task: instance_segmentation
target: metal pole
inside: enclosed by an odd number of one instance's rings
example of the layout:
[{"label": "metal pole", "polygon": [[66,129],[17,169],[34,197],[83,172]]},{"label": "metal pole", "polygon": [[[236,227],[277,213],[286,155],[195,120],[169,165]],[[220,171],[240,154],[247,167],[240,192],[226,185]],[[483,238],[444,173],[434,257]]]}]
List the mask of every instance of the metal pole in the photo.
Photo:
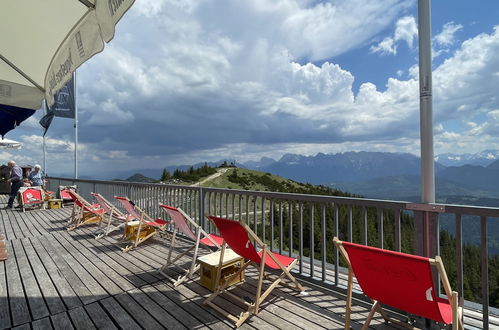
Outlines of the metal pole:
[{"label": "metal pole", "polygon": [[[420,98],[420,130],[421,152],[421,197],[422,203],[435,203],[435,185],[434,162],[433,137],[432,98],[432,71],[431,38],[430,0],[418,0],[418,31],[419,53],[419,76]],[[423,234],[419,232],[419,238],[423,237],[424,243],[420,246],[419,251],[424,250],[424,255],[428,257],[432,257],[438,253],[439,230],[438,219],[438,214],[434,212],[424,211],[422,215],[422,227]],[[425,319],[425,328],[431,327],[432,320]],[[438,276],[434,276],[433,280],[437,287],[439,282]]]},{"label": "metal pole", "polygon": [[[43,170],[45,174],[47,173],[46,162],[46,144],[45,133],[43,136],[43,145],[42,143],[43,149],[43,161],[42,166],[43,164]],[[47,109],[46,102],[45,99],[43,103],[44,115],[48,114],[47,113]]]},{"label": "metal pole", "polygon": [[44,173],[47,173],[46,164],[46,143],[45,136],[43,136],[43,169]]},{"label": "metal pole", "polygon": [[433,137],[432,104],[432,71],[431,48],[431,32],[430,9],[430,0],[418,0],[418,24],[419,46],[419,74],[420,96],[420,128],[421,150],[421,175],[422,203],[435,203],[435,187],[434,164]]},{"label": "metal pole", "polygon": [[74,119],[75,139],[74,160],[74,178],[77,179],[78,177],[78,151],[77,153],[78,145],[78,109],[77,105],[76,84],[76,70],[73,74],[73,79],[74,85],[73,83],[74,91],[74,97],[75,115]]}]

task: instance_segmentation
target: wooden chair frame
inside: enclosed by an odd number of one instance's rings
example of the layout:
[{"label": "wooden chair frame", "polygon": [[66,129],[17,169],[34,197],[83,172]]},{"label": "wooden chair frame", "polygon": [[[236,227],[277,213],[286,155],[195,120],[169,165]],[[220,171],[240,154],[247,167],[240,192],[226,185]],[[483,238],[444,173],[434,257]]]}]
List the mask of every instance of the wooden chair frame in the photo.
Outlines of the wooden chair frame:
[{"label": "wooden chair frame", "polygon": [[[462,320],[463,310],[459,303],[458,293],[452,290],[442,260],[440,256],[437,256],[433,259],[428,257],[428,261],[432,267],[436,268],[448,300],[452,309],[452,330],[460,330],[464,329]],[[346,308],[345,319],[345,330],[350,329],[351,322],[352,304],[353,279],[354,273],[350,258],[342,242],[337,237],[333,237],[333,241],[347,263],[348,267],[348,279]],[[380,313],[384,320],[407,328],[414,329],[410,324],[399,321],[389,317],[382,307],[382,301],[371,299],[373,303],[372,307],[364,324],[361,330],[367,330],[376,312]],[[392,306],[396,308],[398,306]]]},{"label": "wooden chair frame", "polygon": [[122,230],[126,224],[126,220],[127,216],[122,212],[113,204],[110,202],[99,193],[92,192],[91,193],[104,211],[107,215],[102,222],[99,223],[98,233],[95,238],[99,239],[105,236],[108,236],[112,232],[118,230]]},{"label": "wooden chair frame", "polygon": [[[154,219],[147,214],[146,212],[136,205],[127,197],[123,197],[115,196],[116,199],[120,201],[127,212],[122,240],[126,242],[131,242],[122,249],[123,252],[127,252],[141,244],[158,233],[166,233],[166,228],[169,222],[161,219]],[[126,233],[129,226],[129,222],[133,220],[138,220],[139,224],[137,230],[129,234]],[[141,236],[144,232],[147,234]]]},{"label": "wooden chair frame", "polygon": [[[278,260],[277,254],[272,252],[264,242],[243,222],[237,222],[243,227],[247,234],[247,239],[254,241],[261,249],[261,261],[258,263],[251,260],[246,260],[240,269],[221,284],[216,289],[203,303],[208,305],[235,323],[236,328],[241,326],[250,315],[259,313],[260,306],[267,296],[282,282],[284,278],[288,279],[302,295],[307,295],[303,287],[290,272],[300,259],[296,258],[286,267]],[[259,273],[256,293],[254,302],[249,302],[234,294],[227,290],[228,285],[232,280],[240,275],[249,266],[253,266],[257,269]],[[229,294],[229,296],[247,306],[247,310],[236,316],[224,310],[213,302],[214,299],[223,293]],[[276,270],[282,271],[280,275],[275,275],[265,274],[266,259],[269,258],[279,267]],[[227,247],[227,241],[225,240],[222,247],[219,264],[216,277],[216,283],[220,283],[224,254]],[[263,293],[263,278],[272,279],[274,280]],[[216,226],[220,230],[212,216],[207,216]],[[242,236],[241,239],[246,239]],[[225,238],[221,232],[222,237]]]},{"label": "wooden chair frame", "polygon": [[[170,217],[170,219],[174,226],[172,236],[170,241],[167,262],[161,267],[158,270],[161,274],[173,282],[174,288],[186,281],[190,280],[195,273],[199,270],[200,265],[197,261],[199,249],[200,246],[212,252],[213,252],[212,248],[220,249],[221,245],[216,240],[218,237],[203,230],[201,226],[192,219],[180,208],[174,208],[160,203],[160,205]],[[178,247],[175,247],[177,232],[181,232],[186,236],[193,240],[193,244],[185,248],[185,250],[172,259],[172,251]],[[189,269],[185,269],[175,263],[192,251],[194,249]],[[163,271],[173,265],[183,270],[183,275],[179,275],[177,279],[172,278]],[[177,224],[177,221],[171,212],[177,212],[182,216],[185,223],[190,228],[190,232],[185,229],[181,225]],[[203,238],[209,241],[210,245],[203,243]],[[193,227],[195,231],[191,231]]]},{"label": "wooden chair frame", "polygon": [[73,190],[68,190],[68,194],[72,197],[74,203],[73,204],[72,214],[68,220],[67,226],[67,230],[70,231],[75,229],[81,226],[86,224],[99,223],[103,220],[103,210],[96,204],[91,204]]}]

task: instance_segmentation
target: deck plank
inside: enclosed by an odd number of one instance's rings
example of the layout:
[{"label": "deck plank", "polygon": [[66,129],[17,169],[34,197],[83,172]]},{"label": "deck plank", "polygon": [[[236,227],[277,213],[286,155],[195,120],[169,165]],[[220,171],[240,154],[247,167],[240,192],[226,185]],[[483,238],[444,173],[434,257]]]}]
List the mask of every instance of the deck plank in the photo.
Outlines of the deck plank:
[{"label": "deck plank", "polygon": [[49,330],[53,329],[53,327],[51,321],[49,317],[42,319],[32,322],[31,325],[33,329],[34,330]]},{"label": "deck plank", "polygon": [[37,282],[27,258],[20,240],[18,239],[11,242],[15,253],[25,293],[31,313],[32,319],[36,320],[44,317],[49,316],[49,311]]},{"label": "deck plank", "polygon": [[74,329],[74,327],[73,327],[70,319],[66,312],[64,312],[51,316],[51,320],[53,324],[54,328],[54,329],[59,330]]},{"label": "deck plank", "polygon": [[69,316],[74,326],[77,330],[89,330],[96,329],[91,319],[83,307],[79,307],[68,311]]},{"label": "deck plank", "polygon": [[6,241],[6,246],[10,252],[9,257],[5,262],[8,292],[10,308],[11,309],[12,325],[15,326],[23,324],[31,321],[28,305],[26,299],[22,281],[17,265],[15,256],[12,252],[13,250],[11,241]]},{"label": "deck plank", "polygon": [[11,327],[10,307],[9,306],[8,291],[6,273],[6,262],[0,262],[0,329],[6,329]]},{"label": "deck plank", "polygon": [[[80,263],[85,264],[86,267],[91,266],[96,270],[92,273],[99,283],[103,284],[110,294],[119,294],[125,291],[131,290],[135,287],[132,283],[118,273],[113,267],[109,266],[107,262],[105,262],[100,258],[106,254],[102,254],[98,255],[93,253],[81,242],[86,242],[89,240],[76,240],[67,234],[58,234],[60,243],[62,239],[73,247],[71,248],[86,259],[80,259]],[[108,258],[107,257],[107,261],[113,261]],[[117,267],[119,265],[115,263]]]},{"label": "deck plank", "polygon": [[118,329],[113,322],[102,308],[97,302],[84,306],[85,310],[88,314],[98,329],[109,330],[113,330]]},{"label": "deck plank", "polygon": [[[56,241],[51,237],[43,237],[45,238],[50,238],[50,242],[48,239],[43,239],[40,241],[62,274],[71,285],[73,289],[83,302],[85,304],[98,300],[84,283],[85,279],[90,281],[88,274],[80,265],[73,261],[71,256],[64,250],[57,247],[52,244]],[[79,275],[80,275],[86,278],[81,279]],[[78,273],[82,270],[82,274]]]},{"label": "deck plank", "polygon": [[[99,240],[91,240],[95,250],[106,254],[118,262],[129,271],[131,275],[135,276],[139,276],[147,284],[151,284],[161,280],[161,277],[147,271],[152,269],[150,266],[142,262],[137,256],[141,255],[136,253],[138,251],[130,251],[133,253],[123,253],[114,243],[112,239],[108,238],[104,238]],[[83,227],[82,229],[82,233],[88,233]]]},{"label": "deck plank", "polygon": [[116,322],[121,329],[128,330],[137,330],[142,328],[136,323],[133,317],[129,315],[121,305],[112,297],[107,297],[109,298],[104,299],[99,302],[106,311],[112,318],[114,322]]},{"label": "deck plank", "polygon": [[9,240],[15,239],[14,232],[12,226],[12,220],[10,219],[15,219],[14,212],[18,211],[1,210],[0,213],[2,216],[2,218],[4,226],[4,231],[3,233],[6,239]]},{"label": "deck plank", "polygon": [[61,298],[59,297],[58,292],[45,268],[40,260],[37,255],[31,242],[28,238],[23,238],[21,241],[24,247],[26,255],[33,270],[33,272],[36,278],[41,291],[44,297],[51,315],[60,313],[64,311],[65,307],[63,302]]},{"label": "deck plank", "polygon": [[[147,286],[142,288],[133,295],[134,299],[149,310],[151,311],[154,317],[169,329],[182,329],[198,327],[200,324],[191,314],[187,313],[176,304],[170,300],[167,296],[158,291],[153,286]],[[176,294],[176,292],[171,292],[171,294]]]},{"label": "deck plank", "polygon": [[31,330],[30,324],[28,323],[12,328],[12,330]]},{"label": "deck plank", "polygon": [[165,329],[165,327],[159,323],[150,313],[154,313],[145,305],[140,304],[133,299],[131,295],[135,295],[134,292],[129,292],[127,293],[123,293],[115,296],[116,299],[120,304],[129,314],[134,315],[135,319],[139,324],[141,326],[146,329]]},{"label": "deck plank", "polygon": [[46,236],[39,239],[37,238],[31,238],[30,241],[32,245],[35,249],[40,259],[58,292],[61,298],[68,309],[76,308],[77,307],[82,306],[82,302],[74,291],[72,286],[68,280],[63,274],[60,270],[57,265],[51,257],[48,251],[46,251],[42,244],[40,240],[46,240]]},{"label": "deck plank", "polygon": [[[80,271],[79,274],[84,282],[93,294],[97,296],[114,295],[124,292],[120,287],[119,287],[107,276],[87,258],[83,255],[82,251],[77,249],[64,238],[60,233],[53,234],[53,236],[58,245],[65,250],[72,256],[74,261],[80,265],[75,264],[72,266],[76,269],[84,269],[86,273]],[[87,272],[89,276],[86,276]]]}]

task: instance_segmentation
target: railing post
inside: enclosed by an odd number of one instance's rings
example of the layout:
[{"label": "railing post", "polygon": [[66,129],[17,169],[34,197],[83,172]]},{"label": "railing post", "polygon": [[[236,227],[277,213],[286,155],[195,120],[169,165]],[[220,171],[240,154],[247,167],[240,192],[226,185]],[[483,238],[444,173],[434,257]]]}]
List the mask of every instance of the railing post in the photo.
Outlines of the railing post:
[{"label": "railing post", "polygon": [[[425,210],[423,211],[414,211],[415,225],[416,245],[415,250],[417,255],[428,257],[432,258],[439,254],[439,234],[438,213]],[[433,280],[436,288],[439,288],[439,280],[438,273],[433,274]],[[432,321],[428,319],[424,319],[423,323],[426,329],[430,329]]]},{"label": "railing post", "polygon": [[489,264],[488,255],[488,239],[487,216],[481,216],[480,221],[481,245],[480,243],[481,257],[481,277],[482,299],[482,329],[487,330],[489,329],[489,282],[488,269],[489,271],[488,262]]},{"label": "railing post", "polygon": [[457,286],[457,290],[460,297],[464,297],[463,263],[463,253],[462,230],[462,214],[456,214],[456,258]]},{"label": "railing post", "polygon": [[206,229],[205,224],[204,205],[205,193],[202,187],[198,187],[199,191],[198,195],[199,201],[199,223],[201,227],[201,228]]}]

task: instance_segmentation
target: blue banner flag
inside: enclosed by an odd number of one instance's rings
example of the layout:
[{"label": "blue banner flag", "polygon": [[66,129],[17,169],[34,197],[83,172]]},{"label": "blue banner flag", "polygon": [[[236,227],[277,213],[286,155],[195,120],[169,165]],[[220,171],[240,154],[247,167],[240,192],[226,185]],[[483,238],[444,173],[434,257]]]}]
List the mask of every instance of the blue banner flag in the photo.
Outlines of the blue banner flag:
[{"label": "blue banner flag", "polygon": [[43,136],[45,136],[50,125],[54,117],[75,118],[75,106],[74,83],[74,78],[70,79],[59,91],[55,93],[54,97],[55,103],[51,108],[46,107],[46,114],[41,118],[39,122],[41,126],[45,129]]},{"label": "blue banner flag", "polygon": [[50,109],[55,117],[75,118],[75,106],[74,83],[74,75],[59,91],[55,93],[54,97],[55,103]]}]

